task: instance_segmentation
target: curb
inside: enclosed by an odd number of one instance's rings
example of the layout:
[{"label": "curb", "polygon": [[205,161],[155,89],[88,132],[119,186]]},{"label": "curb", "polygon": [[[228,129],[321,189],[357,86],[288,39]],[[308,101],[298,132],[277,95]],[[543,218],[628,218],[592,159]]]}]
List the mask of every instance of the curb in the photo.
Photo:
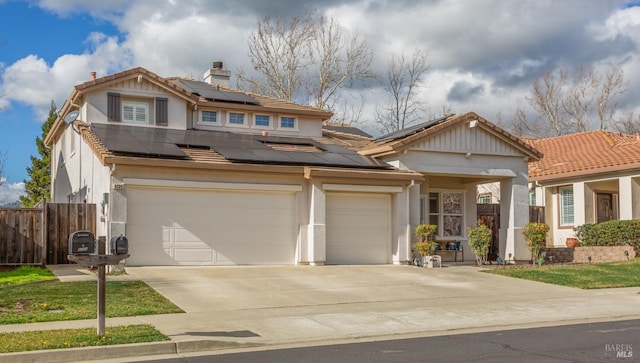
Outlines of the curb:
[{"label": "curb", "polygon": [[130,344],[90,347],[45,350],[22,352],[8,353],[0,354],[0,363],[34,363],[39,362],[60,363],[110,359],[156,355],[166,355],[207,351],[235,348],[243,348],[261,346],[264,344],[225,341],[205,340],[199,340],[195,341],[174,341]]}]

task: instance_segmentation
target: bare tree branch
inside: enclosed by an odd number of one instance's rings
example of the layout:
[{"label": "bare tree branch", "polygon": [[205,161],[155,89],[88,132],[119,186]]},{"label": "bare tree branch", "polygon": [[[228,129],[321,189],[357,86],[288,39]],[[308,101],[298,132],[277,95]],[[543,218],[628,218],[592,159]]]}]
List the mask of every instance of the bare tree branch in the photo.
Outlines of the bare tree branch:
[{"label": "bare tree branch", "polygon": [[622,68],[613,65],[603,78],[596,69],[586,69],[580,65],[577,72],[569,82],[569,73],[563,69],[553,73],[546,71],[543,76],[534,79],[531,95],[524,98],[535,113],[535,118],[529,118],[525,109],[519,107],[514,114],[513,132],[522,136],[541,137],[548,137],[587,131],[596,128],[607,129],[611,126],[613,118],[617,110],[616,98],[627,90],[628,84],[624,79]]},{"label": "bare tree branch", "polygon": [[632,135],[640,133],[640,115],[636,115],[631,111],[617,121],[615,125],[615,129],[616,131],[628,134],[632,134]]},{"label": "bare tree branch", "polygon": [[402,54],[398,56],[392,55],[387,68],[386,78],[382,82],[382,86],[388,95],[390,99],[389,103],[378,106],[376,110],[376,122],[382,132],[387,133],[402,129],[416,122],[424,112],[421,101],[417,98],[418,88],[424,75],[429,68],[427,61],[427,56],[420,50],[416,50],[412,55],[408,56]]},{"label": "bare tree branch", "polygon": [[372,51],[364,40],[357,33],[349,37],[335,20],[318,17],[313,13],[307,13],[302,16],[293,17],[288,23],[284,24],[278,19],[265,18],[258,26],[257,31],[251,34],[248,40],[250,61],[257,75],[250,75],[243,71],[238,72],[238,84],[240,88],[283,99],[311,104],[332,111],[341,90],[351,86],[355,80],[364,80],[375,77],[370,68],[372,57]]}]

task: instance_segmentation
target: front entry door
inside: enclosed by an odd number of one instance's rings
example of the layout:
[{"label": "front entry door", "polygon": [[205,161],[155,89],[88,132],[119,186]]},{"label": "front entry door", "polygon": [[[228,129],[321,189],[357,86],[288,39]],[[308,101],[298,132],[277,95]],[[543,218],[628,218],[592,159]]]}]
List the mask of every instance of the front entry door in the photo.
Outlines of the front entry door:
[{"label": "front entry door", "polygon": [[597,223],[605,222],[614,219],[613,208],[613,198],[612,194],[608,193],[596,193],[596,213]]}]

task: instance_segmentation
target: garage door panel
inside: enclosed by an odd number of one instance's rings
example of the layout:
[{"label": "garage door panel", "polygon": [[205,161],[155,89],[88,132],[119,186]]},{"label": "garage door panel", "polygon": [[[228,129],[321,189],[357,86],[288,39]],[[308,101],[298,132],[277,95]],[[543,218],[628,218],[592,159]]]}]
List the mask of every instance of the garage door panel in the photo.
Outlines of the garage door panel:
[{"label": "garage door panel", "polygon": [[390,196],[386,194],[362,193],[327,193],[326,199],[327,217],[326,223],[327,229],[327,249],[326,264],[384,264],[389,263],[391,250],[390,215]]},{"label": "garage door panel", "polygon": [[293,193],[272,193],[188,190],[167,190],[152,188],[129,188],[128,193],[128,210],[129,220],[127,226],[131,257],[128,261],[133,264],[161,265],[262,264],[295,264],[295,247],[294,220],[295,212],[294,197]]}]

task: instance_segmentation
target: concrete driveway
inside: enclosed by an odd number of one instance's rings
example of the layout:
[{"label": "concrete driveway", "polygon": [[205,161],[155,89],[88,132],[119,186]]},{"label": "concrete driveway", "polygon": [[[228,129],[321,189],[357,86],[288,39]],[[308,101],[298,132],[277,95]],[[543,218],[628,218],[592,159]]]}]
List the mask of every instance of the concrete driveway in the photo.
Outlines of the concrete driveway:
[{"label": "concrete driveway", "polygon": [[581,290],[486,274],[471,266],[457,266],[429,269],[406,266],[316,266],[240,267],[127,267],[128,273],[141,279],[186,311],[187,313],[140,317],[177,341],[200,339],[229,340],[260,344],[278,344],[391,336],[400,334],[435,335],[456,332],[553,325],[570,322],[603,321],[640,317],[637,308],[640,304],[640,288],[596,290]]}]

